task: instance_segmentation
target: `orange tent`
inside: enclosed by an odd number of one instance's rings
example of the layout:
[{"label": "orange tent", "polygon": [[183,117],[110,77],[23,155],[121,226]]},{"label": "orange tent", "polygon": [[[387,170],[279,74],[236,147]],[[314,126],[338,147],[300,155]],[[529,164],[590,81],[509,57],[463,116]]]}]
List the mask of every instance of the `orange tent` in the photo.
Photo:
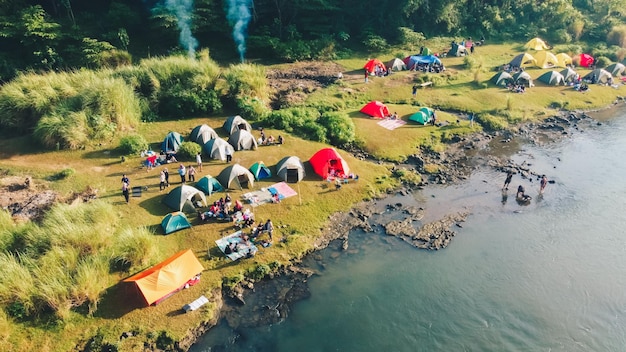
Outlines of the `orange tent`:
[{"label": "orange tent", "polygon": [[373,60],[369,60],[364,66],[364,69],[371,73],[374,73],[376,67],[380,67],[384,72],[386,70],[386,66],[380,60],[376,59],[371,59]]},{"label": "orange tent", "polygon": [[204,269],[190,248],[179,252],[161,263],[139,273],[124,280],[122,282],[134,283],[142,295],[148,305],[161,301],[184,286],[192,278],[203,271]]}]

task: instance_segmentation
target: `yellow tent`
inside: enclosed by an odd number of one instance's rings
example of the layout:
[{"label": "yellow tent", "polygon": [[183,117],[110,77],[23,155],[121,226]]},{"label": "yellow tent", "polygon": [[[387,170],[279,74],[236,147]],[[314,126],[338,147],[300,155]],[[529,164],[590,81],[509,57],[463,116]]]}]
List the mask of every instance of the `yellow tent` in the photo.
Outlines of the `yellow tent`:
[{"label": "yellow tent", "polygon": [[543,50],[548,50],[549,48],[548,46],[542,39],[538,38],[534,38],[527,42],[524,46],[524,48],[530,49],[538,51]]},{"label": "yellow tent", "polygon": [[567,65],[572,65],[572,59],[568,54],[562,53],[560,53],[555,55],[558,61],[558,65],[556,66],[563,67],[567,67]]},{"label": "yellow tent", "polygon": [[512,67],[524,67],[531,66],[535,65],[535,58],[531,55],[527,53],[522,53],[513,58],[509,64]]},{"label": "yellow tent", "polygon": [[184,286],[192,278],[203,271],[204,269],[190,248],[179,252],[161,263],[139,273],[124,280],[122,282],[134,283],[143,296],[147,305],[160,301]]},{"label": "yellow tent", "polygon": [[558,66],[558,58],[552,53],[548,51],[538,51],[534,56],[535,60],[537,66],[541,68],[549,68],[553,67]]}]

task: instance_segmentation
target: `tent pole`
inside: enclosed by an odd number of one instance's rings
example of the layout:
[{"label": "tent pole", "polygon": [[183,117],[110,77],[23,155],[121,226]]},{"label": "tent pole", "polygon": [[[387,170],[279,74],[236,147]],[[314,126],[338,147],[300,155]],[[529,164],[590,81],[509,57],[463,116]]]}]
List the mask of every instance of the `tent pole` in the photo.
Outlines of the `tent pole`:
[{"label": "tent pole", "polygon": [[301,206],[302,204],[302,200],[300,188],[300,184],[298,182],[298,190],[299,202]]}]

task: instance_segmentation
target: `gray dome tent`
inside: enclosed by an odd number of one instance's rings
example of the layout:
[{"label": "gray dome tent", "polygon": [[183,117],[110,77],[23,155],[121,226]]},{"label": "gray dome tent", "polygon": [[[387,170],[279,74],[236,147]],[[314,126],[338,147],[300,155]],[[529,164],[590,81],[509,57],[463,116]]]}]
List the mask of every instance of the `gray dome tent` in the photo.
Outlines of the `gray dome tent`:
[{"label": "gray dome tent", "polygon": [[620,63],[613,63],[605,68],[605,70],[609,72],[614,76],[621,76],[624,72],[626,70],[626,66]]},{"label": "gray dome tent", "polygon": [[187,185],[182,185],[175,188],[171,191],[164,197],[163,202],[164,203],[171,208],[180,211],[191,212],[195,211],[195,206],[196,202],[199,202],[205,206],[207,206],[206,199],[204,193],[194,187]]},{"label": "gray dome tent", "polygon": [[467,51],[466,47],[465,47],[458,43],[453,43],[450,50],[448,51],[447,55],[460,57],[461,56],[465,56],[468,54]]},{"label": "gray dome tent", "polygon": [[524,71],[520,71],[520,72],[515,73],[512,77],[515,83],[520,84],[524,84],[528,86],[532,86],[532,77],[528,73]]},{"label": "gray dome tent", "polygon": [[179,133],[177,132],[169,132],[166,136],[164,140],[161,145],[161,150],[165,152],[177,152],[179,148],[182,143],[183,139]]},{"label": "gray dome tent", "polygon": [[296,183],[300,181],[304,178],[305,174],[304,166],[300,159],[296,156],[292,156],[288,157],[285,157],[277,163],[276,168],[277,176],[283,180],[290,183]]},{"label": "gray dome tent", "polygon": [[405,64],[402,60],[398,58],[395,58],[386,63],[386,66],[392,70],[399,71],[405,70],[407,69]]},{"label": "gray dome tent", "polygon": [[508,82],[513,82],[513,79],[511,75],[505,71],[501,71],[492,77],[490,80],[492,82],[498,86],[507,86]]},{"label": "gray dome tent", "polygon": [[190,140],[199,144],[203,145],[210,140],[218,138],[217,133],[212,128],[205,124],[194,127],[192,131],[189,138]]},{"label": "gray dome tent", "polygon": [[237,184],[238,188],[242,188],[245,187],[249,188],[253,187],[254,183],[254,176],[249,170],[242,166],[238,164],[234,164],[224,169],[216,178],[225,189],[231,188],[233,181]]},{"label": "gray dome tent", "polygon": [[566,83],[573,82],[578,76],[577,72],[572,69],[568,67],[559,72],[561,73],[561,74],[564,78],[564,80]]},{"label": "gray dome tent", "polygon": [[217,160],[226,161],[226,151],[229,149],[231,156],[235,151],[232,145],[231,145],[223,139],[218,138],[210,140],[203,145],[203,149],[206,154],[211,158]]},{"label": "gray dome tent", "polygon": [[554,85],[565,84],[564,76],[560,73],[556,71],[548,71],[543,74],[539,77],[536,79],[539,80],[539,81],[549,85]]},{"label": "gray dome tent", "polygon": [[600,84],[603,83],[607,83],[610,77],[612,80],[612,76],[611,73],[603,69],[596,69],[584,76],[583,79],[584,80],[590,81],[592,84],[596,83]]},{"label": "gray dome tent", "polygon": [[257,149],[257,141],[251,133],[246,130],[241,129],[231,134],[228,140],[228,143],[233,146],[235,151]]},{"label": "gray dome tent", "polygon": [[244,119],[241,116],[238,115],[227,118],[223,125],[224,130],[230,135],[239,130],[244,130],[251,131],[252,129],[250,124]]}]

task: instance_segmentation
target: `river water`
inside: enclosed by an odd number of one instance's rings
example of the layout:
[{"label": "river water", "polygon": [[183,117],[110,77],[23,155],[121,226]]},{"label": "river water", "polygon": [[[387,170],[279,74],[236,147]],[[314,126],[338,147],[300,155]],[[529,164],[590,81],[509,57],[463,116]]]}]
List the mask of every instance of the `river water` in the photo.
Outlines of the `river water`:
[{"label": "river water", "polygon": [[[349,250],[340,254],[332,248],[322,253],[325,265],[309,259],[308,264],[320,273],[309,280],[311,297],[295,304],[289,316],[279,324],[235,331],[224,323],[213,329],[192,347],[192,351],[572,351],[626,351],[626,201],[625,194],[626,156],[626,110],[620,110],[618,115],[561,141],[540,147],[522,145],[520,150],[500,150],[518,163],[527,162],[534,171],[546,174],[554,183],[549,184],[543,196],[538,195],[539,183],[515,176],[506,200],[500,189],[506,175],[489,170],[478,170],[463,184],[428,188],[407,197],[390,197],[387,201],[426,207],[426,222],[456,210],[467,209],[472,215],[456,229],[457,235],[446,249],[434,252],[415,249],[396,238],[383,236],[379,230],[372,233],[352,232]],[[534,199],[526,206],[517,204],[513,194],[520,183]]]}]

